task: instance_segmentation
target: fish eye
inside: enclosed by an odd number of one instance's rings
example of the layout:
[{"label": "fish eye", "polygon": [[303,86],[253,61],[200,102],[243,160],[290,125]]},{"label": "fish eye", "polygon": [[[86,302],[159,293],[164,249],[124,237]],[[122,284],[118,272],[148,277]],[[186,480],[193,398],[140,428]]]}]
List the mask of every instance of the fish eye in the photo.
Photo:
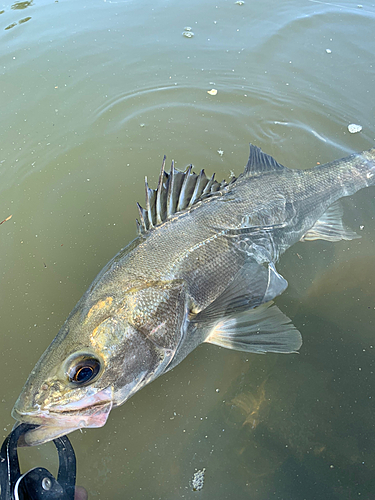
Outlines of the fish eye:
[{"label": "fish eye", "polygon": [[75,362],[68,370],[68,375],[69,381],[76,385],[85,385],[93,381],[98,374],[100,370],[101,366],[99,360],[93,357],[84,357]]}]

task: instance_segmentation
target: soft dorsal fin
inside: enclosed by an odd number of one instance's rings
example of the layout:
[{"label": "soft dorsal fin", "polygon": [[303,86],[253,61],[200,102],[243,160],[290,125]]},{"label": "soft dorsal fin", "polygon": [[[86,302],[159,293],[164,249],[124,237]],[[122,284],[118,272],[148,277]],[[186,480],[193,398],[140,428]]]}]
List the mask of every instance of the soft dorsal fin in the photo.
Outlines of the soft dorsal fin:
[{"label": "soft dorsal fin", "polygon": [[[172,161],[171,169],[169,173],[165,172],[165,163],[166,157],[164,157],[160,174],[157,189],[151,189],[148,185],[147,177],[145,181],[146,204],[144,209],[137,203],[139,214],[139,220],[137,220],[137,226],[139,234],[143,234],[154,227],[162,223],[176,213],[187,209],[208,196],[213,196],[229,184],[225,181],[219,182],[215,180],[214,175],[208,179],[203,169],[199,174],[194,173],[192,165],[188,166],[185,172],[180,171],[174,167],[174,162]],[[235,178],[231,178],[230,184],[234,182]]]},{"label": "soft dorsal fin", "polygon": [[263,152],[260,148],[250,144],[250,152],[248,162],[245,168],[244,175],[249,176],[268,172],[275,171],[284,171],[288,169],[280,164],[271,156]]}]

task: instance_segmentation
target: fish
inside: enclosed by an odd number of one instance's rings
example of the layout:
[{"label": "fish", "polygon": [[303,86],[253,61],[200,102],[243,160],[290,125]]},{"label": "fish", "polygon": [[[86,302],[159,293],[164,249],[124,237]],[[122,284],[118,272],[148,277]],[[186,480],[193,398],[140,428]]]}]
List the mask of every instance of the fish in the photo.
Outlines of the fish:
[{"label": "fish", "polygon": [[105,424],[112,409],[122,404],[143,387],[175,367],[202,342],[250,353],[296,353],[302,345],[301,333],[273,302],[288,286],[288,281],[275,269],[279,257],[296,242],[320,239],[332,242],[358,238],[357,234],[344,226],[339,198],[351,195],[363,188],[375,185],[375,148],[305,170],[286,168],[256,146],[250,145],[249,159],[243,172],[229,181],[218,182],[214,175],[207,177],[203,169],[196,175],[191,164],[185,171],[176,170],[173,161],[169,173],[165,168],[165,156],[156,190],[150,188],[145,180],[146,201],[144,209],[138,204],[137,236],[102,269],[72,311],[54,339],[31,372],[11,412],[15,420],[39,425],[25,434],[26,445],[38,445],[78,429],[100,427]]}]

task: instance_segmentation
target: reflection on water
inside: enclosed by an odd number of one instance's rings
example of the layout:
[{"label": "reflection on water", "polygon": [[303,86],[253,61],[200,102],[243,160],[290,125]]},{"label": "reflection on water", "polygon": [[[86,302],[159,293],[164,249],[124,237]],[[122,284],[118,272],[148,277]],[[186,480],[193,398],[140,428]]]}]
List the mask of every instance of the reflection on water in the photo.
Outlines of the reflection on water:
[{"label": "reflection on water", "polygon": [[[2,94],[0,169],[0,220],[14,216],[0,226],[1,317],[2,321],[0,361],[2,388],[0,415],[4,437],[13,425],[9,413],[30,370],[101,267],[135,235],[136,201],[144,202],[144,175],[155,185],[164,152],[180,169],[190,162],[223,179],[240,172],[247,160],[249,140],[287,166],[304,169],[374,145],[374,6],[338,2],[246,2],[240,6],[233,1],[174,3],[159,1],[54,2],[42,1],[4,3],[0,20]],[[374,190],[364,191],[344,203],[347,224],[362,236],[361,240],[331,244],[319,241],[298,244],[284,255],[277,269],[289,280],[289,288],[276,302],[303,334],[304,343],[300,355],[250,355],[201,345],[181,365],[134,396],[127,404],[113,411],[105,427],[71,435],[78,459],[78,483],[89,489],[89,498],[134,499],[218,498],[259,499],[373,498],[375,490],[374,375]],[[47,445],[20,453],[24,469],[43,464],[52,471],[56,460],[54,447]],[[206,469],[203,489],[195,493],[190,484],[195,471]],[[361,124],[362,132],[352,135],[346,129],[349,123]],[[18,9],[27,7],[31,17],[18,18]],[[188,26],[195,37],[181,36]],[[216,88],[217,96],[206,93]]]},{"label": "reflection on water", "polygon": [[17,1],[15,2],[11,5],[11,9],[16,10],[26,9],[28,7],[33,5],[33,0],[29,1]]},{"label": "reflection on water", "polygon": [[[267,400],[266,397],[265,386],[267,379],[265,379],[257,389],[256,391],[252,391],[248,389],[248,391],[244,393],[239,394],[232,399],[231,404],[234,405],[240,409],[244,415],[245,419],[242,425],[249,425],[252,429],[256,428],[262,418],[264,418],[264,408],[266,405]],[[260,411],[262,408],[262,412]]]}]

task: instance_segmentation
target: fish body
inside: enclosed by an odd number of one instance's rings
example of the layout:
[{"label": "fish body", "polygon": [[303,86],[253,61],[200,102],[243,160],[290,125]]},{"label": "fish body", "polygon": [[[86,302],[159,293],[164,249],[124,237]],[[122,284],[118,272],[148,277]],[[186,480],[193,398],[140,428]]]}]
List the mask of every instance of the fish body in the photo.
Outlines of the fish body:
[{"label": "fish body", "polygon": [[275,265],[280,255],[299,240],[325,239],[331,241],[356,238],[356,234],[344,227],[341,220],[342,212],[337,200],[375,183],[375,149],[306,170],[289,170],[254,146],[250,146],[250,157],[244,172],[236,179],[219,184],[212,176],[209,180],[202,170],[198,176],[190,168],[184,173],[172,166],[169,174],[162,168],[157,189],[151,190],[146,182],[146,208],[139,207],[138,237],[114,257],[99,274],[73,310],[59,332],[30,375],[11,413],[16,420],[41,425],[24,436],[28,444],[39,444],[82,427],[98,427],[104,425],[111,409],[123,403],[142,387],[174,367],[203,341],[248,352],[296,352],[301,344],[301,335],[286,317],[271,301],[286,289],[288,283],[277,271]]}]

